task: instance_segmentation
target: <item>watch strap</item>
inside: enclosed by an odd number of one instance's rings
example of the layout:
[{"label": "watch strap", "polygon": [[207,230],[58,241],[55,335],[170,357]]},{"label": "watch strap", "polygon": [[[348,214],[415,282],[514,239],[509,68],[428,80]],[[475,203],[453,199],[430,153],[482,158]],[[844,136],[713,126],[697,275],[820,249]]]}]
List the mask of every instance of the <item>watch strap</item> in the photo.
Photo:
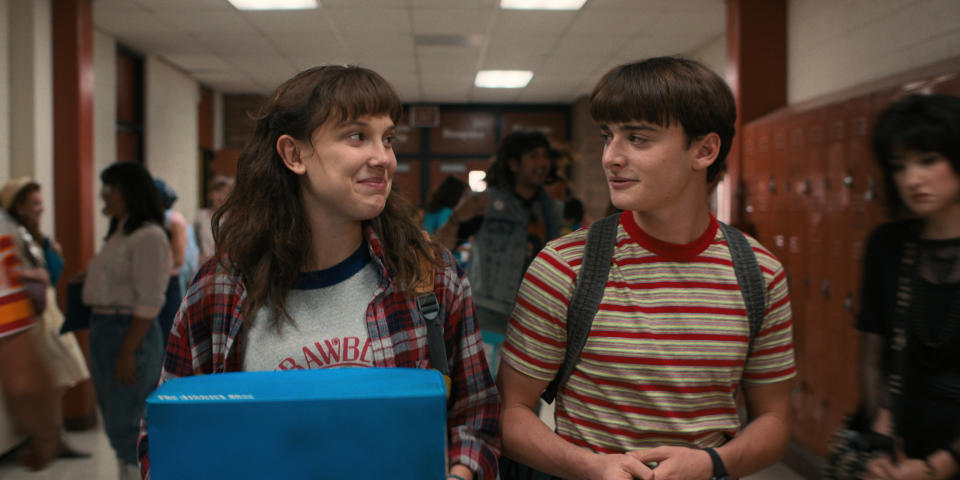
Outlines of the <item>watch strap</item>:
[{"label": "watch strap", "polygon": [[713,476],[711,480],[726,480],[729,478],[724,464],[718,453],[712,448],[709,447],[702,449],[708,453],[712,461],[713,467]]}]

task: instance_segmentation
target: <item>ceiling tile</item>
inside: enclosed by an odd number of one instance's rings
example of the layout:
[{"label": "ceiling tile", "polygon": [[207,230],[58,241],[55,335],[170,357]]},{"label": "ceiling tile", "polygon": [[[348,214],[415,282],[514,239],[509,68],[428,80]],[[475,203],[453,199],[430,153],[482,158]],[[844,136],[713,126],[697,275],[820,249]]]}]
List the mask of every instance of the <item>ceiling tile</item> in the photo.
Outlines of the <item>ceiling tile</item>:
[{"label": "ceiling tile", "polygon": [[529,52],[504,50],[496,52],[488,52],[482,63],[480,68],[486,70],[537,70],[547,56],[543,54],[537,54]]},{"label": "ceiling tile", "polygon": [[[467,8],[490,8],[499,6],[499,0],[457,0],[457,5]],[[429,8],[446,7],[450,5],[450,0],[409,0],[412,6],[420,8],[425,7]],[[342,1],[351,1],[349,0],[339,0]]]},{"label": "ceiling tile", "polygon": [[382,57],[386,56],[401,57],[412,63],[412,59],[414,54],[414,43],[413,36],[408,34],[394,34],[386,38],[369,35],[358,34],[352,32],[342,35],[346,50],[352,55],[362,58],[367,57]]},{"label": "ceiling tile", "polygon": [[162,56],[173,54],[192,53],[215,53],[204,46],[198,44],[196,39],[190,35],[177,32],[173,32],[165,34],[126,34],[117,36],[118,43],[141,53]]},{"label": "ceiling tile", "polygon": [[205,73],[222,72],[230,70],[233,68],[218,55],[210,54],[182,53],[171,53],[163,56],[167,61],[184,71],[191,74],[198,73]]},{"label": "ceiling tile", "polygon": [[495,51],[520,50],[525,51],[531,54],[546,54],[551,52],[561,37],[557,34],[528,35],[520,33],[511,33],[509,34],[496,34],[489,39],[487,48],[488,52]]},{"label": "ceiling tile", "polygon": [[174,10],[220,10],[225,11],[230,10],[235,11],[235,8],[229,4],[227,0],[132,0],[153,11]]},{"label": "ceiling tile", "polygon": [[367,8],[403,8],[407,6],[407,0],[319,0],[322,4],[322,8],[326,10],[362,7]]},{"label": "ceiling tile", "polygon": [[324,56],[345,55],[346,53],[340,38],[335,34],[327,32],[316,32],[308,34],[284,35],[271,35],[269,38],[280,52],[287,56],[311,55],[315,54]]},{"label": "ceiling tile", "polygon": [[295,34],[317,32],[327,32],[333,30],[324,10],[309,10],[307,11],[248,11],[240,13],[249,23],[262,32],[268,34]]},{"label": "ceiling tile", "polygon": [[203,11],[192,12],[176,11],[174,12],[159,12],[158,16],[177,28],[184,31],[194,33],[217,33],[250,34],[257,32],[239,13],[228,11],[219,12]]},{"label": "ceiling tile", "polygon": [[457,34],[486,33],[487,25],[493,9],[450,8],[438,9],[424,9],[413,10],[413,25],[415,34]]},{"label": "ceiling tile", "polygon": [[369,32],[373,35],[382,36],[388,34],[404,33],[411,34],[411,23],[409,11],[403,8],[367,8],[351,7],[353,8],[335,9],[327,10],[327,14],[336,30],[342,32]]},{"label": "ceiling tile", "polygon": [[596,55],[592,56],[553,55],[545,59],[544,61],[535,72],[536,76],[542,78],[546,77],[565,78],[563,77],[591,74],[597,72],[608,57]]},{"label": "ceiling tile", "polygon": [[116,12],[98,12],[94,17],[94,24],[103,30],[114,35],[135,34],[140,36],[177,33],[177,29],[161,18],[147,11],[120,11]]},{"label": "ceiling tile", "polygon": [[617,52],[630,41],[631,36],[620,34],[610,35],[583,34],[579,35],[566,35],[560,38],[554,50],[557,54],[575,56],[594,56],[609,57]]},{"label": "ceiling tile", "polygon": [[417,63],[413,61],[408,57],[396,57],[389,56],[385,57],[358,57],[351,59],[350,63],[359,65],[373,70],[379,73],[388,74],[412,74],[417,73]]},{"label": "ceiling tile", "polygon": [[354,64],[355,62],[344,56],[305,55],[303,56],[290,57],[290,60],[298,70],[306,70],[306,69],[322,65],[343,65]]},{"label": "ceiling tile", "polygon": [[680,36],[644,36],[633,39],[616,54],[616,58],[637,60],[653,56],[676,55],[691,52],[716,38],[705,38],[699,35],[682,35]]},{"label": "ceiling tile", "polygon": [[239,72],[223,73],[195,74],[190,76],[203,85],[211,87],[224,93],[266,93],[263,89],[252,80]]},{"label": "ceiling tile", "polygon": [[725,16],[706,12],[670,12],[658,15],[655,22],[643,31],[643,35],[700,35],[707,39],[723,33],[726,27]]},{"label": "ceiling tile", "polygon": [[552,33],[556,34],[565,31],[577,16],[577,12],[557,11],[535,11],[513,10],[503,10],[497,15],[493,34],[498,35],[522,33],[526,35]]},{"label": "ceiling tile", "polygon": [[569,34],[634,34],[647,28],[655,21],[655,15],[648,15],[639,13],[615,11],[582,11],[573,22],[567,32]]},{"label": "ceiling tile", "polygon": [[98,0],[93,3],[93,7],[94,17],[100,13],[113,12],[111,13],[132,12],[147,12],[147,10],[141,5],[130,0]]},{"label": "ceiling tile", "polygon": [[211,34],[195,34],[198,40],[215,52],[224,55],[278,55],[278,51],[271,42],[261,35],[257,34]]}]

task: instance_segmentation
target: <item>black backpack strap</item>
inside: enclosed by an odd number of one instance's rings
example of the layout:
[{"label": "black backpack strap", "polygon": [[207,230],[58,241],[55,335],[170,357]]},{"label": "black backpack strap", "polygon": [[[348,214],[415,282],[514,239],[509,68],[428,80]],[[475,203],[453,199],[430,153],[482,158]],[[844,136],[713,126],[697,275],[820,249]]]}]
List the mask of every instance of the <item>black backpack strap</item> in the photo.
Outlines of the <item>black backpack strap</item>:
[{"label": "black backpack strap", "polygon": [[551,403],[570,377],[587,341],[594,317],[598,309],[606,286],[609,269],[614,250],[619,222],[619,213],[594,222],[589,228],[583,255],[583,259],[576,285],[567,312],[567,337],[565,357],[556,375],[541,396],[547,403]]},{"label": "black backpack strap", "polygon": [[446,353],[443,329],[439,316],[440,308],[435,292],[431,292],[420,294],[417,298],[417,304],[421,314],[426,324],[428,345],[431,365],[445,376],[449,376],[450,371]]},{"label": "black backpack strap", "polygon": [[766,303],[766,290],[763,275],[753,250],[747,238],[737,229],[722,222],[718,222],[727,242],[733,263],[739,287],[744,300],[748,318],[751,344],[759,332],[765,317]]}]

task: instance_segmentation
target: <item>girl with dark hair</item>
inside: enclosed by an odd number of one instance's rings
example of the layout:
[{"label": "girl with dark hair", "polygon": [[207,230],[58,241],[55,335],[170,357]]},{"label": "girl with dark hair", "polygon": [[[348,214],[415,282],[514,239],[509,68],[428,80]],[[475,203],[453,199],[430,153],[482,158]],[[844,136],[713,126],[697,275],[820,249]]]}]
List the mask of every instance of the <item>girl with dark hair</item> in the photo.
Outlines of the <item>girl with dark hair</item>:
[{"label": "girl with dark hair", "polygon": [[103,213],[111,219],[106,241],[101,250],[89,263],[83,287],[83,300],[92,310],[89,335],[91,372],[107,435],[118,458],[119,479],[138,478],[136,447],[138,419],[142,417],[146,398],[156,385],[163,351],[160,327],[156,318],[165,301],[165,294],[173,264],[170,244],[163,226],[164,215],[158,192],[148,171],[139,163],[125,162],[111,165],[101,173]]},{"label": "girl with dark hair", "polygon": [[873,135],[874,153],[885,175],[889,211],[897,220],[878,227],[868,240],[864,261],[861,310],[856,327],[862,331],[862,385],[866,417],[873,432],[898,439],[892,458],[884,455],[867,463],[865,479],[960,479],[960,365],[955,356],[960,347],[960,98],[942,95],[911,95],[892,104],[879,117]]},{"label": "girl with dark hair", "polygon": [[[303,71],[281,85],[259,113],[254,137],[239,157],[234,191],[211,220],[217,255],[201,267],[174,321],[160,382],[176,377],[225,372],[357,366],[432,368],[426,328],[416,303],[418,292],[431,287],[439,302],[451,381],[448,413],[448,461],[451,478],[495,478],[498,452],[495,440],[500,401],[484,359],[468,283],[451,254],[430,241],[413,219],[413,207],[392,191],[396,160],[392,144],[402,105],[393,88],[376,72],[353,66],[322,66]],[[335,357],[311,350],[326,344],[354,344],[359,355]],[[150,471],[145,427],[140,445],[142,471]]]},{"label": "girl with dark hair", "polygon": [[450,216],[453,210],[468,189],[466,182],[454,176],[447,176],[431,193],[425,208],[425,214],[423,222],[425,228],[427,232],[432,233],[445,223]]}]

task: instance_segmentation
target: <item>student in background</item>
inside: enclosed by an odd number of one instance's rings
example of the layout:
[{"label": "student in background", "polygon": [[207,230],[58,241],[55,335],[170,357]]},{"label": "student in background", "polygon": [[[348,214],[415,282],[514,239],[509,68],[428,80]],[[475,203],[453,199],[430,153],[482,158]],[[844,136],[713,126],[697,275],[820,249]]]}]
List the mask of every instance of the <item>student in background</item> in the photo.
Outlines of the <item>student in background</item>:
[{"label": "student in background", "polygon": [[562,219],[562,205],[547,194],[543,187],[551,167],[548,138],[539,132],[517,131],[501,139],[495,160],[487,172],[483,203],[477,201],[463,217],[457,211],[438,232],[438,237],[454,230],[460,238],[472,236],[470,257],[467,268],[481,329],[503,335],[524,271],[546,242],[558,236]]},{"label": "student in background", "polygon": [[[40,232],[40,221],[44,211],[43,198],[40,185],[27,176],[9,180],[0,191],[0,205],[17,224],[18,244],[18,255],[23,260],[21,275],[25,280],[29,279],[41,286],[45,301],[37,313],[37,325],[31,330],[51,372],[59,401],[67,389],[90,377],[86,363],[86,359],[73,333],[69,332],[61,334],[64,317],[57,304],[56,284],[64,265],[59,244]],[[91,454],[74,449],[61,438],[60,458],[86,458]]]},{"label": "student in background", "polygon": [[0,349],[0,386],[6,402],[7,410],[14,423],[29,439],[24,464],[33,471],[45,468],[58,454],[60,446],[62,415],[59,406],[59,395],[53,387],[50,373],[29,329],[35,328],[34,311],[30,300],[24,293],[24,287],[18,273],[20,262],[16,249],[17,236],[14,224],[4,213],[0,212],[0,260],[6,267],[0,275]]},{"label": "student in background", "polygon": [[178,197],[175,191],[167,183],[160,179],[153,179],[164,210],[164,220],[163,227],[168,231],[174,263],[167,289],[165,303],[158,316],[161,329],[161,335],[165,345],[172,325],[174,316],[185,294],[187,285],[192,279],[198,268],[198,260],[199,252],[196,236],[192,226],[188,224],[183,214],[172,208]]},{"label": "student in background", "polygon": [[207,187],[207,207],[198,211],[194,227],[200,252],[199,251],[198,265],[203,264],[214,255],[215,247],[211,224],[213,213],[223,206],[233,189],[234,181],[233,177],[218,175],[209,181]]},{"label": "student in background", "polygon": [[[393,88],[376,72],[353,66],[323,66],[305,70],[279,86],[259,114],[253,139],[239,158],[235,191],[212,220],[217,255],[203,266],[178,313],[167,349],[161,383],[177,377],[235,371],[269,371],[303,368],[335,368],[343,363],[321,364],[305,361],[304,351],[316,344],[350,338],[367,354],[351,360],[354,366],[432,368],[426,327],[415,301],[422,289],[434,292],[439,303],[448,365],[452,379],[447,417],[449,479],[495,479],[499,451],[495,431],[499,415],[499,398],[484,359],[464,271],[447,251],[429,240],[413,217],[413,207],[392,189],[397,162],[392,145],[402,106]],[[149,476],[147,417],[139,446],[142,475]]]},{"label": "student in background", "polygon": [[[879,226],[870,236],[865,249],[861,308],[856,327],[862,331],[862,394],[869,424],[876,433],[897,439],[895,457],[882,456],[868,463],[865,478],[871,480],[960,479],[960,361],[956,360],[960,344],[960,98],[943,95],[910,95],[890,105],[879,117],[873,133],[873,149],[884,174],[889,212],[895,221]],[[903,383],[898,396],[890,392],[890,377],[896,375],[895,383]],[[905,345],[904,354],[897,353]]]},{"label": "student in background", "polygon": [[118,459],[119,479],[124,480],[138,477],[136,445],[138,433],[138,422],[144,411],[146,398],[156,385],[163,354],[163,341],[157,316],[165,302],[173,262],[170,243],[163,227],[164,209],[152,177],[141,164],[130,162],[114,163],[101,172],[103,213],[111,219],[105,244],[89,264],[83,286],[83,300],[92,310],[89,335],[91,372],[107,435]]}]

